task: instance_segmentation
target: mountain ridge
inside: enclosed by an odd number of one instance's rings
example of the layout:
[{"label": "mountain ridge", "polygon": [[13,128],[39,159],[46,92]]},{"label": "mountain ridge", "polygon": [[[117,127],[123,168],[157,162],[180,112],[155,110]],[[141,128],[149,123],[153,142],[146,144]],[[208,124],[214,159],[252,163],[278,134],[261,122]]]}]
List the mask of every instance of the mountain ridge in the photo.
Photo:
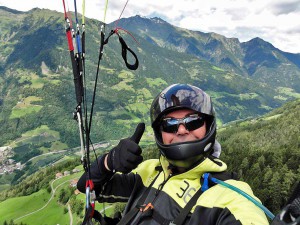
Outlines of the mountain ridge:
[{"label": "mountain ridge", "polygon": [[[139,16],[135,16],[127,19],[121,19],[119,23],[131,30],[142,33],[143,36],[153,41],[157,33],[162,37],[155,43],[163,47],[174,48],[178,48],[185,52],[207,60],[212,63],[222,68],[246,75],[253,75],[260,66],[269,67],[276,66],[275,60],[272,54],[266,54],[265,51],[267,47],[268,52],[273,52],[279,54],[287,60],[294,64],[299,68],[300,58],[300,54],[290,53],[285,52],[275,47],[271,44],[258,37],[252,39],[246,42],[241,42],[236,38],[228,38],[215,32],[206,33],[199,31],[192,31],[182,28],[173,26],[165,21],[155,25],[163,27],[160,32],[150,33],[149,31],[154,25],[150,26],[149,24],[143,29],[143,22],[146,19]],[[258,61],[254,64],[251,64],[253,57],[251,56],[252,52],[260,49],[260,57],[264,56],[264,60]],[[270,65],[263,63],[266,60],[271,61],[273,60],[275,64]],[[196,42],[193,36],[197,34],[201,37]],[[181,30],[174,36],[173,34],[176,29]],[[253,49],[252,46],[259,46],[259,49]],[[185,49],[179,48],[185,44]],[[164,32],[168,34],[161,35],[160,34]],[[249,53],[249,48],[253,50]],[[297,90],[299,91],[299,86],[297,86]],[[139,30],[135,30],[137,26]]]},{"label": "mountain ridge", "polygon": [[[219,126],[231,121],[260,116],[285,103],[299,97],[300,75],[298,55],[288,53],[284,55],[259,39],[246,43],[249,51],[247,64],[244,65],[243,50],[237,38],[227,38],[222,35],[185,30],[171,25],[159,18],[149,19],[137,16],[126,19],[120,19],[119,25],[132,33],[140,44],[138,45],[126,32],[118,31],[140,60],[140,67],[135,71],[128,71],[121,56],[121,49],[117,36],[112,36],[105,47],[100,69],[99,83],[97,90],[91,134],[95,142],[127,137],[141,120],[147,124],[144,139],[149,141],[154,140],[149,118],[149,110],[152,100],[160,90],[173,83],[188,83],[199,86],[212,96]],[[25,161],[27,157],[43,152],[75,147],[79,145],[77,125],[72,116],[76,104],[71,63],[65,33],[63,13],[41,9],[36,9],[13,16],[7,13],[1,7],[0,12],[0,54],[0,130],[0,145],[13,145],[14,151],[19,154],[24,153],[21,158]],[[92,98],[98,54],[101,22],[93,19],[86,19],[86,33],[88,38],[86,44],[86,95],[88,102]],[[105,26],[107,31],[114,28],[114,22]],[[252,69],[254,73],[250,76],[246,70]],[[296,62],[287,61],[286,56]],[[39,134],[42,129],[44,135]]]}]

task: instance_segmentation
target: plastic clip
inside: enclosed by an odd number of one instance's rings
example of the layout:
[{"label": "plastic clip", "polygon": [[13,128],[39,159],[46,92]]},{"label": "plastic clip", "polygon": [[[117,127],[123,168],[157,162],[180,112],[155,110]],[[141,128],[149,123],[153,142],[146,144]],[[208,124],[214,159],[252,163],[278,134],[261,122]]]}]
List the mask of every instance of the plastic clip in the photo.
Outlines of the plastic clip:
[{"label": "plastic clip", "polygon": [[201,190],[204,192],[209,189],[208,180],[210,174],[208,173],[204,173],[203,176],[203,180],[204,178],[203,183],[201,187]]},{"label": "plastic clip", "polygon": [[140,212],[144,212],[150,209],[152,210],[154,207],[152,204],[153,203],[150,203],[142,205],[139,207]]}]

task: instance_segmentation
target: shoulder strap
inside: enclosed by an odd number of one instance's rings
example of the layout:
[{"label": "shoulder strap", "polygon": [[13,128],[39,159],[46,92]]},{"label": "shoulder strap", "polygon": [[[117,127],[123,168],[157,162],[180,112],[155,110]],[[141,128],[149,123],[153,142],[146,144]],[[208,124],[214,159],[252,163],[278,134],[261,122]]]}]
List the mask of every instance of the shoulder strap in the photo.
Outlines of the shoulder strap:
[{"label": "shoulder strap", "polygon": [[151,189],[151,188],[158,177],[160,175],[161,171],[161,169],[158,174],[153,180],[149,186],[144,191],[142,195],[138,201],[136,206],[131,209],[127,214],[125,214],[117,225],[127,225],[139,211],[140,210],[139,206],[141,206],[143,204],[147,197]]},{"label": "shoulder strap", "polygon": [[199,188],[199,189],[193,196],[180,213],[176,218],[174,221],[170,222],[170,225],[174,224],[177,225],[182,225],[184,222],[188,214],[196,203],[198,199],[203,192],[201,188]]},{"label": "shoulder strap", "polygon": [[[209,177],[207,176],[219,177],[217,178],[223,181],[230,179],[237,179],[237,175],[236,173],[224,172],[218,172],[220,173],[215,173],[207,174],[209,173],[204,174],[203,179],[201,179],[201,188],[199,188],[199,189],[190,200],[182,210],[179,215],[178,215],[174,221],[170,222],[170,225],[182,225],[184,222],[188,214],[196,203],[201,194],[209,188],[215,185],[215,183],[209,181],[211,180],[207,178]],[[202,186],[206,186],[204,185],[208,185],[207,189],[206,187],[202,188]]]}]

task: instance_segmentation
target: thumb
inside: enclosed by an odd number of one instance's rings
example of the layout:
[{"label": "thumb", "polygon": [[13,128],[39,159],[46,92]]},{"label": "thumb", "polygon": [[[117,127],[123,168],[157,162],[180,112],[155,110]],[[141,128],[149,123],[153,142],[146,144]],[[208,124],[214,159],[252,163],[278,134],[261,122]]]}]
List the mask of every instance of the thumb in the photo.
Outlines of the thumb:
[{"label": "thumb", "polygon": [[139,143],[142,136],[144,132],[145,128],[145,123],[139,123],[136,128],[135,132],[134,133],[134,134],[129,138],[133,141],[138,144]]}]

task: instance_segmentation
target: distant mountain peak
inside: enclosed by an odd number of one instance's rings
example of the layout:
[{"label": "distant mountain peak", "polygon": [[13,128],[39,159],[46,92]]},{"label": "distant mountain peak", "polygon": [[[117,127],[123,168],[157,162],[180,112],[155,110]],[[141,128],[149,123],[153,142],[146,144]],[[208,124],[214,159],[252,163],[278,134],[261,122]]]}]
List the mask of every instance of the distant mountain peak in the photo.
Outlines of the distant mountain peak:
[{"label": "distant mountain peak", "polygon": [[266,41],[261,38],[257,37],[254,38],[248,41],[248,44],[258,46],[263,46],[268,47],[272,49],[276,49],[272,44]]},{"label": "distant mountain peak", "polygon": [[161,24],[166,23],[168,23],[162,19],[158,17],[153,17],[151,18],[150,19],[150,20],[156,23],[163,23]]},{"label": "distant mountain peak", "polygon": [[4,6],[0,6],[0,10],[6,11],[10,13],[17,14],[22,14],[23,12],[13,9],[8,8]]}]

